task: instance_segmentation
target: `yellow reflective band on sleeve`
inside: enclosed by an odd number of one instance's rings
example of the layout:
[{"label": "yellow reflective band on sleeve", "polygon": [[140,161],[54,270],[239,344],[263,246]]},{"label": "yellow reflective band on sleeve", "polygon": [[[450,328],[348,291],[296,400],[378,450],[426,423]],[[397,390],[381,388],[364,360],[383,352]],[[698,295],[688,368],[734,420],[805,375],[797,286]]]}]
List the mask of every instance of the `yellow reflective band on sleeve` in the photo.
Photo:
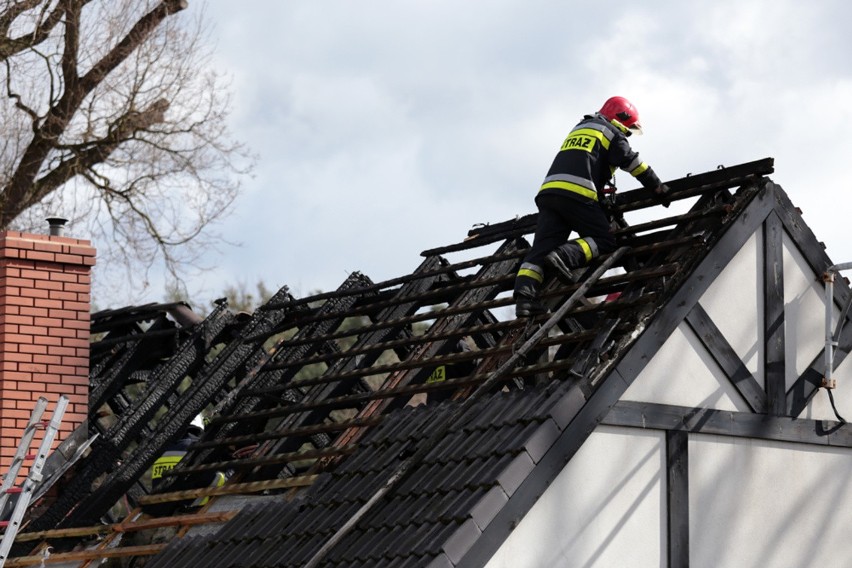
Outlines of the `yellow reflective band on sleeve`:
[{"label": "yellow reflective band on sleeve", "polygon": [[647,163],[643,162],[638,166],[629,172],[631,173],[630,174],[635,177],[640,175],[649,169],[649,165]]},{"label": "yellow reflective band on sleeve", "polygon": [[434,370],[427,379],[426,382],[427,384],[439,382],[442,382],[446,380],[446,365],[441,365]]},{"label": "yellow reflective band on sleeve", "polygon": [[169,455],[158,458],[153,465],[151,476],[152,479],[160,479],[166,471],[173,469],[182,458],[182,455]]},{"label": "yellow reflective band on sleeve", "polygon": [[595,141],[600,142],[605,149],[609,149],[610,141],[601,131],[589,128],[582,128],[572,131],[566,138],[560,150],[582,150],[590,152],[594,149]]},{"label": "yellow reflective band on sleeve", "polygon": [[593,257],[593,253],[591,248],[589,244],[583,239],[576,239],[575,242],[580,246],[583,251],[586,261],[589,262]]},{"label": "yellow reflective band on sleeve", "polygon": [[598,196],[597,192],[573,183],[565,181],[551,181],[543,184],[541,187],[540,191],[546,189],[555,188],[562,189],[573,192],[593,200],[598,201]]}]

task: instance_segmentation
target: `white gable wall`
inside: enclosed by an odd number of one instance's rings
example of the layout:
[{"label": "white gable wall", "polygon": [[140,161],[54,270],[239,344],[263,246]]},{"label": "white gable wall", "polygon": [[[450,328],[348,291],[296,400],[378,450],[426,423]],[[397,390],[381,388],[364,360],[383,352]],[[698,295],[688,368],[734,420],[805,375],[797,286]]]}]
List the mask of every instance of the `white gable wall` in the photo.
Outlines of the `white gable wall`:
[{"label": "white gable wall", "polygon": [[[625,394],[623,400],[742,411],[747,411],[745,403],[687,324],[681,323],[640,374]],[[747,242],[700,298],[699,303],[760,385],[765,386],[763,368],[765,359],[764,346],[763,237],[757,232]],[[785,233],[783,258],[784,268],[786,389],[790,388],[823,349],[825,324],[824,285],[814,273],[793,241]],[[833,373],[839,387],[833,392],[840,415],[852,417],[852,361],[846,360]],[[802,414],[803,419],[836,420],[827,393],[819,391]],[[840,308],[834,305],[835,321]]]},{"label": "white gable wall", "polygon": [[623,400],[736,411],[747,411],[748,407],[736,390],[687,324],[682,322],[634,381],[622,397]]},{"label": "white gable wall", "polygon": [[825,338],[825,297],[824,285],[813,272],[793,242],[784,234],[784,282],[786,347],[785,351],[786,371],[786,385],[788,390],[800,375],[805,371],[824,346]]},{"label": "white gable wall", "polygon": [[852,450],[817,446],[702,435],[689,435],[689,480],[690,564],[692,568],[734,568],[843,567],[852,566],[852,543],[849,538],[849,527],[852,523],[852,486],[848,483],[852,470]]},{"label": "white gable wall", "polygon": [[[622,400],[736,411],[749,411],[748,406],[704,347],[686,322],[682,322],[652,358],[623,396]],[[762,238],[756,233],[743,247],[706,291],[699,302],[759,384],[763,385],[763,287],[762,269],[758,270],[762,255]]]},{"label": "white gable wall", "polygon": [[764,316],[763,239],[762,232],[758,232],[749,239],[702,296],[699,302],[731,346],[760,385],[764,385],[764,352],[762,348],[764,341]]},{"label": "white gable wall", "polygon": [[[839,568],[852,566],[852,547],[847,530],[852,523],[852,450],[709,435],[691,434],[689,444],[689,488],[690,566],[694,568],[771,568],[812,567]],[[555,568],[559,567],[608,568],[619,566],[665,568],[667,564],[667,521],[665,458],[665,434],[661,431],[599,426],[487,564],[485,568]]]},{"label": "white gable wall", "polygon": [[660,568],[666,566],[665,437],[662,432],[600,426],[589,438],[486,565],[486,568],[624,567],[639,568]]}]

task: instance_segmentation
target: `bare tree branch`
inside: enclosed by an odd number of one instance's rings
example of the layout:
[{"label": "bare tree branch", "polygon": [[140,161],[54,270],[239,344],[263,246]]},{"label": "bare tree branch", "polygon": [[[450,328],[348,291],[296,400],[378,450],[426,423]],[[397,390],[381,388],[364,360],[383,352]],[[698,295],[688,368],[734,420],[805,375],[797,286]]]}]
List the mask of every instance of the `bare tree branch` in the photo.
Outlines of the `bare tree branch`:
[{"label": "bare tree branch", "polygon": [[114,47],[112,51],[108,54],[82,78],[81,85],[84,90],[89,90],[102,81],[105,76],[128,57],[167,17],[188,7],[186,0],[163,0],[152,10],[138,21],[131,31]]},{"label": "bare tree branch", "polygon": [[252,157],[240,144],[231,140],[226,127],[229,98],[221,77],[209,70],[203,19],[175,18],[187,8],[187,0],[0,0],[0,58],[6,97],[0,105],[0,227],[26,229],[46,212],[60,212],[90,229],[102,256],[108,254],[145,272],[158,261],[173,275],[198,259],[204,250],[222,241],[210,228],[230,210],[239,190],[239,176],[251,169]]},{"label": "bare tree branch", "polygon": [[[39,44],[45,40],[60,21],[65,11],[65,1],[61,0],[49,13],[49,4],[45,4],[40,0],[26,0],[18,2],[6,7],[0,15],[0,52],[0,60],[5,60],[9,57]],[[41,7],[38,14],[38,18],[32,30],[28,33],[14,37],[9,35],[14,22],[23,14],[28,11]]]},{"label": "bare tree branch", "polygon": [[82,175],[96,165],[104,162],[120,144],[126,141],[136,132],[147,129],[155,124],[163,122],[169,105],[168,101],[161,99],[142,112],[131,112],[112,124],[108,133],[104,138],[73,147],[64,147],[71,150],[71,155],[52,167],[51,171],[33,184],[29,197],[29,202],[22,205],[27,208],[42,200],[45,196],[77,175]]}]

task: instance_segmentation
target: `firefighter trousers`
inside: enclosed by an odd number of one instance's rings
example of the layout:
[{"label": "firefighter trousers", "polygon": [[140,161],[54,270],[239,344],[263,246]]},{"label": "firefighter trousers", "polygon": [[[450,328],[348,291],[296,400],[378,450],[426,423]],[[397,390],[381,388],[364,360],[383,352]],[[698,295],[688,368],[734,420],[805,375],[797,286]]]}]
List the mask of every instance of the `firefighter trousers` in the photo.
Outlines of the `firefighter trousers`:
[{"label": "firefighter trousers", "polygon": [[[533,244],[525,256],[515,280],[514,293],[515,297],[535,298],[538,294],[538,289],[544,278],[544,264],[546,256],[552,251],[564,245],[568,247],[575,246],[579,250],[584,250],[585,261],[594,256],[610,252],[616,248],[615,239],[612,234],[609,220],[600,205],[595,201],[572,195],[559,195],[545,193],[537,195],[538,218]],[[579,238],[569,242],[569,238],[572,232],[576,232]]]}]

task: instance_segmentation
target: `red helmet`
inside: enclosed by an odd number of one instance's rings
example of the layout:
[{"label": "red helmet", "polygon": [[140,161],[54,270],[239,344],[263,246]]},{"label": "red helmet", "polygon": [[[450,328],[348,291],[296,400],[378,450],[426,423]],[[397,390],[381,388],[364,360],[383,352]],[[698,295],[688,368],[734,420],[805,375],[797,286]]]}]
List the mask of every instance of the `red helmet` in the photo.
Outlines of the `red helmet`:
[{"label": "red helmet", "polygon": [[623,97],[615,96],[608,99],[601,108],[599,113],[610,121],[616,121],[634,133],[641,134],[642,130],[639,120],[639,114],[637,109],[630,101]]}]

